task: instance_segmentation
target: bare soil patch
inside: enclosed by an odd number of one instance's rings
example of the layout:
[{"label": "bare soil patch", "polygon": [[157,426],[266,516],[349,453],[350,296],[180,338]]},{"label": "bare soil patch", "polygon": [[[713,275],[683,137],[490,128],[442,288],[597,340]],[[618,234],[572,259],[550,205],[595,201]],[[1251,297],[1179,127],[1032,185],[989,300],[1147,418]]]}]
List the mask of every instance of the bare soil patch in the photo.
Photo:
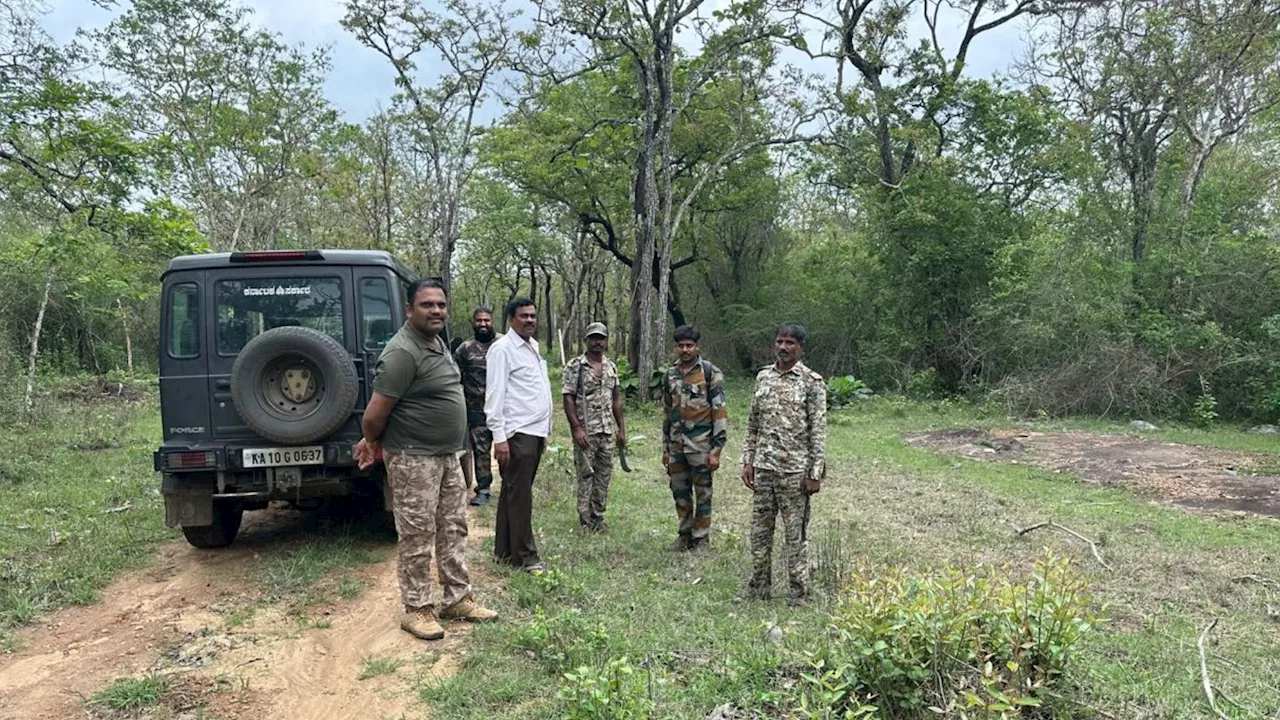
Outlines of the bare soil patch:
[{"label": "bare soil patch", "polygon": [[[465,655],[469,628],[465,623],[449,623],[445,640],[427,644],[399,631],[399,601],[393,536],[376,549],[380,561],[360,568],[358,577],[365,591],[353,600],[337,600],[299,612],[284,602],[257,607],[245,623],[230,623],[227,616],[260,600],[250,571],[259,563],[324,529],[316,514],[274,509],[249,515],[236,545],[220,551],[200,551],[181,543],[166,544],[151,567],[125,575],[103,591],[100,603],[57,611],[19,636],[20,651],[0,657],[0,718],[81,719],[87,717],[116,718],[110,711],[87,708],[83,701],[119,678],[158,674],[171,679],[160,704],[141,716],[157,720],[203,718],[231,720],[398,718],[420,715],[411,681],[431,675],[451,675]],[[476,525],[473,518],[469,548],[473,581],[480,595],[488,595],[501,580],[486,572],[484,542],[492,529]],[[401,661],[396,674],[358,680],[366,659],[375,657]]]},{"label": "bare soil patch", "polygon": [[1185,444],[1152,441],[1133,436],[1075,432],[1040,433],[1023,430],[986,430],[972,428],[929,433],[912,433],[906,436],[907,443],[979,461],[1011,462],[1075,476],[1088,483],[1128,486],[1158,499],[1193,508],[1239,511],[1280,518],[1280,477],[1250,474],[1259,462],[1245,453]]},{"label": "bare soil patch", "polygon": [[148,392],[144,389],[132,386],[118,381],[110,380],[105,377],[98,377],[79,385],[63,388],[55,392],[59,400],[87,402],[94,401],[115,401],[140,402],[148,398]]}]

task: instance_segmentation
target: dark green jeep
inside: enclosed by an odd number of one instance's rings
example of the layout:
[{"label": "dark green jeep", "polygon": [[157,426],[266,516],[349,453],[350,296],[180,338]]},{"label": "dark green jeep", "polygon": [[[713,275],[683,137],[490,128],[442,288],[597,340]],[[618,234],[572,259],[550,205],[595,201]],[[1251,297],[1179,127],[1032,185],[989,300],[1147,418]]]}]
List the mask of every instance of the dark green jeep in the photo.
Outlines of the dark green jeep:
[{"label": "dark green jeep", "polygon": [[390,505],[380,465],[362,472],[355,465],[351,450],[360,437],[360,417],[371,393],[373,368],[380,351],[403,323],[404,293],[414,276],[385,251],[312,250],[208,254],[174,258],[163,276],[162,333],[159,364],[163,443],[154,456],[155,469],[161,473],[167,525],[180,525],[189,543],[200,548],[224,547],[235,539],[245,510],[263,509],[275,499],[299,506],[318,505],[328,498],[369,494]]}]

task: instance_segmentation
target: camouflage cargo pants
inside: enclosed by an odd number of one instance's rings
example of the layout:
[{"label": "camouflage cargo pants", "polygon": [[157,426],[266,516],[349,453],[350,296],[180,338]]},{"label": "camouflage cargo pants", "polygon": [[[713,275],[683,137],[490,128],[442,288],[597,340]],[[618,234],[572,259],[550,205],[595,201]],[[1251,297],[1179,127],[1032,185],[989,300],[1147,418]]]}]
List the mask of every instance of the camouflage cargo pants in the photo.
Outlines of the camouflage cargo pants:
[{"label": "camouflage cargo pants", "polygon": [[712,474],[708,468],[706,454],[698,453],[672,454],[667,470],[679,524],[678,532],[683,538],[697,540],[707,538],[710,532],[712,505]]},{"label": "camouflage cargo pants", "polygon": [[577,506],[580,522],[585,525],[594,527],[603,522],[607,504],[607,495],[613,468],[614,438],[613,434],[596,434],[589,436],[589,446],[584,450],[575,446],[575,459],[578,475],[577,498]]},{"label": "camouflage cargo pants", "polygon": [[387,452],[384,456],[393,497],[393,510],[398,539],[398,577],[403,604],[408,608],[432,607],[432,557],[434,552],[443,594],[443,607],[447,607],[470,595],[469,573],[466,561],[466,550],[468,531],[466,509],[466,486],[458,455],[432,456]]},{"label": "camouflage cargo pants", "polygon": [[485,426],[469,428],[469,435],[476,487],[476,493],[483,493],[490,492],[492,483],[492,432]]},{"label": "camouflage cargo pants", "polygon": [[750,531],[750,546],[753,563],[753,573],[747,589],[761,596],[770,595],[772,584],[772,558],[773,538],[777,514],[781,514],[784,528],[784,561],[788,571],[791,597],[806,598],[810,588],[810,570],[808,561],[807,542],[804,538],[803,526],[806,498],[802,489],[804,473],[785,474],[757,468],[755,475],[755,484]]}]

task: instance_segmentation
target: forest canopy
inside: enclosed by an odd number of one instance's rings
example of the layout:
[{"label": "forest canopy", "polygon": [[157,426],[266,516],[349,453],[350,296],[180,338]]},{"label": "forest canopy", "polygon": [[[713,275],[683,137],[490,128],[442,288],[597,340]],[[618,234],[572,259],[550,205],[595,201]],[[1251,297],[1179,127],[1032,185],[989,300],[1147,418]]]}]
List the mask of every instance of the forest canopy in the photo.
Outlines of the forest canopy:
[{"label": "forest canopy", "polygon": [[[112,21],[58,43],[43,29],[43,6],[32,0],[0,0],[0,276],[0,382],[17,399],[30,379],[57,374],[155,371],[160,274],[171,256],[194,252],[287,248],[373,248],[391,251],[417,272],[446,277],[452,293],[454,333],[468,333],[469,308],[527,294],[537,300],[549,355],[577,353],[579,331],[593,320],[609,323],[613,351],[643,379],[667,360],[673,327],[695,322],[706,354],[731,373],[745,374],[767,361],[775,323],[796,319],[809,327],[806,362],[827,376],[854,376],[877,390],[992,400],[1020,413],[1197,416],[1273,421],[1280,417],[1280,193],[1280,1],[1162,0],[538,0],[534,2],[346,0],[341,25],[396,85],[369,118],[348,118],[324,89],[332,67],[328,48],[290,44],[234,0],[139,0],[111,4]],[[978,75],[973,59],[1012,35],[1024,43],[1008,67]]]}]

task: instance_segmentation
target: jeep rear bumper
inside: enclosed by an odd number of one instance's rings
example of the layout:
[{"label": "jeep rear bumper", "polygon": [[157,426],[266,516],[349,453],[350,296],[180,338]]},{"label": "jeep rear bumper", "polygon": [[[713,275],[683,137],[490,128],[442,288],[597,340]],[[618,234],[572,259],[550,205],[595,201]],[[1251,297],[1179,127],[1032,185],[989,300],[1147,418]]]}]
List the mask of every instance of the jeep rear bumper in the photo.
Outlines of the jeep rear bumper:
[{"label": "jeep rear bumper", "polygon": [[[237,472],[263,468],[245,468],[243,461],[243,449],[263,446],[262,442],[229,445],[225,443],[163,444],[153,455],[153,468],[156,472],[171,473],[198,473],[218,471]],[[309,467],[348,469],[357,465],[353,456],[354,440],[312,443],[323,447],[324,457],[323,464]]]},{"label": "jeep rear bumper", "polygon": [[[361,471],[351,455],[352,442],[316,443],[324,447],[324,463],[316,465],[277,467],[243,467],[241,451],[246,447],[261,447],[261,445],[164,445],[153,456],[154,469],[162,474],[161,492],[166,504],[166,525],[201,526],[212,524],[214,503],[236,503],[248,509],[263,508],[271,501],[303,501],[363,494],[382,495],[384,508],[390,509],[390,500],[381,465]],[[176,465],[171,458],[174,454],[193,457]],[[198,454],[200,463],[193,462]]]}]

